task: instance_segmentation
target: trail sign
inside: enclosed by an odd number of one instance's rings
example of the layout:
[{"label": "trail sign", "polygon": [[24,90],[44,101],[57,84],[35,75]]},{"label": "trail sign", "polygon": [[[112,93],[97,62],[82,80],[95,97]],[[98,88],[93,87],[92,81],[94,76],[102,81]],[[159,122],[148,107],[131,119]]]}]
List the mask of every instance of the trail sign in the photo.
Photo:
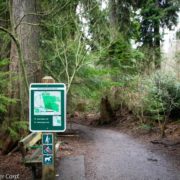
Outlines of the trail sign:
[{"label": "trail sign", "polygon": [[43,145],[43,154],[48,154],[46,155],[50,154],[53,154],[53,145]]},{"label": "trail sign", "polygon": [[64,132],[66,129],[66,88],[65,84],[61,83],[51,83],[53,84],[47,83],[33,83],[30,85],[29,96],[29,127],[30,131],[35,132]]},{"label": "trail sign", "polygon": [[53,134],[51,133],[45,133],[47,134],[42,134],[42,144],[53,144]]},{"label": "trail sign", "polygon": [[53,133],[43,133],[42,136],[42,152],[43,158],[42,162],[44,166],[45,165],[51,166],[53,164],[53,160],[55,156],[54,151],[54,144]]},{"label": "trail sign", "polygon": [[53,156],[51,155],[43,155],[43,165],[52,165],[53,163]]}]

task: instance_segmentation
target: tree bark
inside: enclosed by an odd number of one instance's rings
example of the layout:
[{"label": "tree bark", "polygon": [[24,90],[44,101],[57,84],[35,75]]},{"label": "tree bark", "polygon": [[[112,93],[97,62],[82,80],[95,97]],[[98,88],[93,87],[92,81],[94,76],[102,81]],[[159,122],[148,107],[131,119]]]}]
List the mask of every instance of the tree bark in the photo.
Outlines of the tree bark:
[{"label": "tree bark", "polygon": [[155,67],[156,69],[160,69],[161,65],[161,58],[160,43],[160,23],[158,22],[156,22],[154,26],[154,38],[155,36],[154,40],[155,54],[155,59],[154,64],[155,62]]},{"label": "tree bark", "polygon": [[108,124],[116,120],[116,116],[114,112],[107,96],[104,98],[104,96],[101,100],[100,107],[100,116],[99,125]]},{"label": "tree bark", "polygon": [[20,45],[20,49],[22,56],[22,65],[21,67],[20,60],[18,50],[14,42],[12,40],[11,47],[11,51],[10,56],[11,62],[9,68],[11,73],[10,77],[11,83],[11,90],[10,92],[11,98],[19,99],[18,103],[11,106],[10,111],[10,117],[18,119],[27,119],[28,105],[28,95],[26,90],[26,85],[23,79],[23,72],[22,66],[24,67],[27,78],[27,82],[31,83],[32,82],[36,82],[40,81],[41,66],[38,55],[38,51],[39,41],[38,43],[39,35],[39,29],[37,25],[38,21],[36,14],[36,0],[10,0],[10,16],[11,22],[12,32],[16,37]]},{"label": "tree bark", "polygon": [[117,7],[116,0],[109,0],[109,8],[110,6],[109,15],[110,23],[113,29],[114,27],[114,29],[118,28],[118,20],[117,11]]}]

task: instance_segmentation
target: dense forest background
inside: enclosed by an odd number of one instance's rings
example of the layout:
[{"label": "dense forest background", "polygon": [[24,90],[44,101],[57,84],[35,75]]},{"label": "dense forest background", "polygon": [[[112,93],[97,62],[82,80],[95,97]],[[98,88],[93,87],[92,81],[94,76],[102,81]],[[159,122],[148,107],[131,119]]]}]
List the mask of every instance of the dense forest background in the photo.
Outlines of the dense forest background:
[{"label": "dense forest background", "polygon": [[[172,29],[178,24],[178,15],[180,4],[179,0],[76,0],[55,0],[51,1],[43,0],[15,0],[0,0],[0,42],[1,46],[0,51],[0,120],[2,137],[11,141],[15,141],[21,137],[28,128],[28,92],[29,84],[33,82],[41,82],[41,78],[45,75],[50,75],[58,82],[66,83],[67,87],[68,104],[67,106],[69,114],[73,114],[75,111],[100,113],[100,124],[107,123],[115,120],[117,111],[126,111],[130,113],[139,124],[145,128],[150,128],[158,123],[163,137],[165,126],[169,120],[178,121],[180,117],[180,77],[178,68],[170,73],[165,71],[162,67],[163,56],[161,49],[165,29]],[[9,143],[2,138],[1,146],[6,150]],[[180,57],[177,53],[175,59],[176,67],[179,67]],[[180,31],[177,31],[177,38],[180,38]]]}]

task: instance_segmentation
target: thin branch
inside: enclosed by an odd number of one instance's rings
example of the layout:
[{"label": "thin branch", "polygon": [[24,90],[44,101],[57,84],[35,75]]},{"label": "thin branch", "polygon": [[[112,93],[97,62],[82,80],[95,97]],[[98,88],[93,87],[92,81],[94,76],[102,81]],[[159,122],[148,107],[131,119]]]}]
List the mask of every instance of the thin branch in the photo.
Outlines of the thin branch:
[{"label": "thin branch", "polygon": [[1,26],[0,25],[0,30],[4,32],[9,35],[14,42],[17,48],[19,58],[22,70],[23,75],[24,77],[24,79],[26,91],[27,95],[29,90],[28,89],[28,83],[29,85],[25,70],[25,67],[23,62],[23,58],[20,45],[18,40],[16,38],[10,31],[6,29]]},{"label": "thin branch", "polygon": [[57,77],[56,79],[56,75],[52,72],[54,71],[51,71],[50,67],[45,63],[45,67],[53,78],[55,79],[55,81],[59,82],[60,81]]},{"label": "thin branch", "polygon": [[76,63],[75,61],[77,67],[78,65],[78,56],[81,46],[81,44],[82,32],[79,38],[77,51],[76,54],[75,58],[76,56]]},{"label": "thin branch", "polygon": [[61,76],[65,71],[65,69],[61,71],[59,71],[58,78],[59,80]]},{"label": "thin branch", "polygon": [[40,26],[41,24],[30,23],[24,22],[20,24],[23,24],[33,26]]},{"label": "thin branch", "polygon": [[24,19],[25,17],[30,16],[47,16],[53,12],[54,12],[54,11],[58,6],[54,7],[50,12],[42,13],[43,12],[39,13],[28,13],[23,15],[15,27],[15,31]]},{"label": "thin branch", "polygon": [[10,22],[10,20],[8,20],[0,19],[0,21],[5,22]]},{"label": "thin branch", "polygon": [[[55,36],[55,45],[57,54],[64,68],[64,70],[66,73],[68,83],[69,85],[69,76],[68,67],[66,63],[68,62],[65,63],[61,57],[58,46],[57,38]],[[64,50],[65,51],[64,49],[63,54],[65,54]],[[60,74],[59,75],[60,77]]]},{"label": "thin branch", "polygon": [[[55,10],[58,9],[58,5],[57,5],[48,12],[44,12],[30,13],[24,14],[21,18],[18,23],[15,27],[15,31],[24,19],[26,16],[47,16],[56,12]],[[69,2],[69,1],[61,7],[58,11],[62,10]]]},{"label": "thin branch", "polygon": [[62,41],[64,52],[63,50],[64,54],[65,62],[65,66],[67,77],[68,83],[68,85],[70,81],[70,77],[68,69],[68,64],[66,52],[65,45],[63,41]]}]

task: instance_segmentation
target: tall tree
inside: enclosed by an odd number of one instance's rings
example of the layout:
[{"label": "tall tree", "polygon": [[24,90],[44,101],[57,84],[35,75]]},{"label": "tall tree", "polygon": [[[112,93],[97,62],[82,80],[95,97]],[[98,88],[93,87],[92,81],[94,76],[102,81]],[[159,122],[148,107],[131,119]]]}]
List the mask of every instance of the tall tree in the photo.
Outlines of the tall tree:
[{"label": "tall tree", "polygon": [[143,46],[151,50],[151,58],[154,62],[155,68],[160,68],[161,60],[160,43],[162,40],[162,33],[160,33],[160,29],[162,28],[166,28],[170,29],[175,25],[177,24],[178,14],[180,3],[179,5],[179,0],[149,0],[145,1],[139,1],[142,3],[139,3],[137,7],[140,8],[140,12],[141,18],[140,23],[141,21],[140,29],[141,33],[140,34],[139,41],[142,42]]},{"label": "tall tree", "polygon": [[86,31],[89,31],[85,33],[88,34],[85,36],[87,41],[87,43],[91,48],[92,52],[93,51],[99,50],[99,47],[106,46],[109,40],[109,23],[107,17],[107,13],[108,15],[107,9],[101,9],[101,4],[96,0],[91,0],[85,1],[87,0],[81,0],[80,4],[83,6],[81,6],[82,12],[78,15],[81,17],[86,18],[84,19],[88,22],[87,23],[82,25],[88,27]]},{"label": "tall tree", "polygon": [[113,27],[124,35],[124,39],[125,38],[128,40],[130,37],[130,31],[131,31],[130,27],[131,21],[130,16],[131,18],[132,4],[133,4],[132,0],[109,0],[109,17],[111,26]]},{"label": "tall tree", "polygon": [[[8,3],[7,1],[0,0],[0,26],[5,28],[9,28],[10,26],[9,14]],[[5,33],[0,31],[0,41],[1,45],[0,54],[0,59],[7,58],[9,58],[10,48],[10,40],[7,34],[3,34]]]},{"label": "tall tree", "polygon": [[[11,98],[14,98],[18,100],[16,105],[12,105],[10,109],[10,115],[12,118],[23,119],[27,118],[28,104],[28,96],[27,87],[28,83],[40,81],[38,80],[41,69],[41,66],[39,60],[38,54],[38,50],[39,42],[38,44],[39,33],[38,29],[37,9],[37,5],[35,0],[15,0],[17,1],[10,0],[10,10],[11,32],[16,39],[18,43],[15,43],[13,39],[11,46],[10,60],[11,60],[10,64],[9,69],[11,73],[10,80],[11,78],[11,90],[10,94]],[[24,79],[27,79],[25,84]],[[19,44],[19,47],[16,45]],[[23,78],[23,76],[27,76]]]}]

